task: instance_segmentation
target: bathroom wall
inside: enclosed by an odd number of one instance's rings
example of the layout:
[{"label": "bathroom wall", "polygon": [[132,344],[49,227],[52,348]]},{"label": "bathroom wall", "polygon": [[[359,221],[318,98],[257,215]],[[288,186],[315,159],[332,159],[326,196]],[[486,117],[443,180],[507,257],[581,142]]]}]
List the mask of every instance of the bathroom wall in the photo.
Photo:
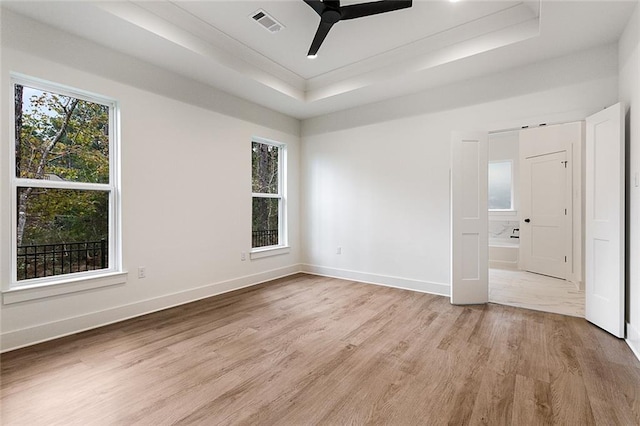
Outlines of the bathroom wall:
[{"label": "bathroom wall", "polygon": [[518,235],[519,224],[519,220],[511,220],[499,217],[492,218],[489,219],[488,233],[490,244],[492,240],[513,240],[514,244],[518,242],[518,239],[510,237]]},{"label": "bathroom wall", "polygon": [[518,192],[519,182],[519,130],[513,130],[504,132],[490,133],[488,141],[488,162],[512,160],[513,188],[513,211],[489,211],[489,224],[488,228],[489,236],[489,240],[502,240],[518,242],[518,240],[510,237],[519,234],[513,230],[519,228],[518,208],[519,202]]}]

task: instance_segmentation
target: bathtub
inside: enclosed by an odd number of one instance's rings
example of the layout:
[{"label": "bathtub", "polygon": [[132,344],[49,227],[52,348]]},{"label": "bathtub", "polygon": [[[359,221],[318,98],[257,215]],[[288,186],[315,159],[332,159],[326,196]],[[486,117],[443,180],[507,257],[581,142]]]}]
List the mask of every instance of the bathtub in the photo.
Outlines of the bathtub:
[{"label": "bathtub", "polygon": [[488,255],[490,268],[513,269],[518,269],[519,245],[519,239],[495,239],[491,238],[489,241],[489,246]]}]

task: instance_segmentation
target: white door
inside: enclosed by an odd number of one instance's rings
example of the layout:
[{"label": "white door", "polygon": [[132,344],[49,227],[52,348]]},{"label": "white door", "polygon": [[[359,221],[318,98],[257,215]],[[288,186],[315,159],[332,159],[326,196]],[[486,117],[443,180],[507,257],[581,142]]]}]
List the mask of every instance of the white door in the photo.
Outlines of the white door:
[{"label": "white door", "polygon": [[586,292],[585,315],[587,320],[618,337],[624,337],[625,231],[625,163],[624,128],[624,106],[619,103],[587,118],[586,123],[586,146],[585,241],[585,284]]},{"label": "white door", "polygon": [[523,165],[521,188],[521,220],[520,224],[521,266],[525,270],[562,279],[566,278],[568,254],[567,240],[569,230],[568,211],[570,189],[567,188],[567,156],[566,151],[527,157]]},{"label": "white door", "polygon": [[488,302],[488,194],[487,133],[452,133],[451,167],[451,242],[452,246],[451,259],[451,304],[479,304]]}]

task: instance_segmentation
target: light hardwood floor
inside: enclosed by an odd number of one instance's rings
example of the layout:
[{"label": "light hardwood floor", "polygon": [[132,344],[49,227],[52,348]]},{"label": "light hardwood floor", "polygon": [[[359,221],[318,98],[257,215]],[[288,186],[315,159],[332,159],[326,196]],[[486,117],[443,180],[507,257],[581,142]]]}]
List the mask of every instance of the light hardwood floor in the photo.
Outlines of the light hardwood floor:
[{"label": "light hardwood floor", "polygon": [[490,268],[489,273],[489,298],[490,302],[536,310],[580,317],[584,318],[585,300],[584,291],[578,290],[574,284],[568,281],[542,275],[519,270],[499,269]]},{"label": "light hardwood floor", "polygon": [[77,425],[254,424],[258,425],[351,424],[431,425],[452,424],[528,425],[533,424],[583,425],[640,425],[640,365],[624,342],[578,318],[497,305],[451,306],[448,298],[371,285],[299,274],[260,286],[201,301],[2,355],[1,376],[2,425]]}]

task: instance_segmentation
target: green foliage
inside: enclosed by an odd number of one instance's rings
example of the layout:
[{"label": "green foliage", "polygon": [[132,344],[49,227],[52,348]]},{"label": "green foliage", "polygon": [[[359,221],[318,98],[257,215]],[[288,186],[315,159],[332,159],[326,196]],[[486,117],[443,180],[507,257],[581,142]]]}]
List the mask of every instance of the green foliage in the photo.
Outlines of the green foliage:
[{"label": "green foliage", "polygon": [[[65,117],[67,110],[74,98],[31,89],[31,98],[23,100],[21,130],[19,148],[20,168],[17,172],[19,177],[40,179],[53,175],[65,180],[93,183],[109,183],[109,110],[107,106],[81,100],[78,100],[67,124],[65,126]],[[61,131],[62,135],[49,152],[45,150]],[[38,166],[41,162],[43,155],[47,155],[43,170],[39,170]]]},{"label": "green foliage", "polygon": [[[29,197],[27,213],[27,220],[21,245],[98,241],[108,237],[108,213],[109,193],[102,191],[85,191],[61,189],[39,188],[34,188]],[[27,188],[19,188],[19,193],[27,190]]]},{"label": "green foliage", "polygon": [[[24,87],[16,87],[16,93],[24,93],[23,99],[16,98],[16,109],[22,111],[20,122],[15,124],[20,133],[16,146],[16,173],[19,178],[62,180],[89,183],[109,183],[109,110],[107,106],[70,97]],[[104,191],[36,188],[19,188],[18,199],[24,200],[19,203],[18,215],[26,218],[23,229],[18,226],[19,240],[23,245],[65,242],[96,241],[108,236],[109,193]]]}]

